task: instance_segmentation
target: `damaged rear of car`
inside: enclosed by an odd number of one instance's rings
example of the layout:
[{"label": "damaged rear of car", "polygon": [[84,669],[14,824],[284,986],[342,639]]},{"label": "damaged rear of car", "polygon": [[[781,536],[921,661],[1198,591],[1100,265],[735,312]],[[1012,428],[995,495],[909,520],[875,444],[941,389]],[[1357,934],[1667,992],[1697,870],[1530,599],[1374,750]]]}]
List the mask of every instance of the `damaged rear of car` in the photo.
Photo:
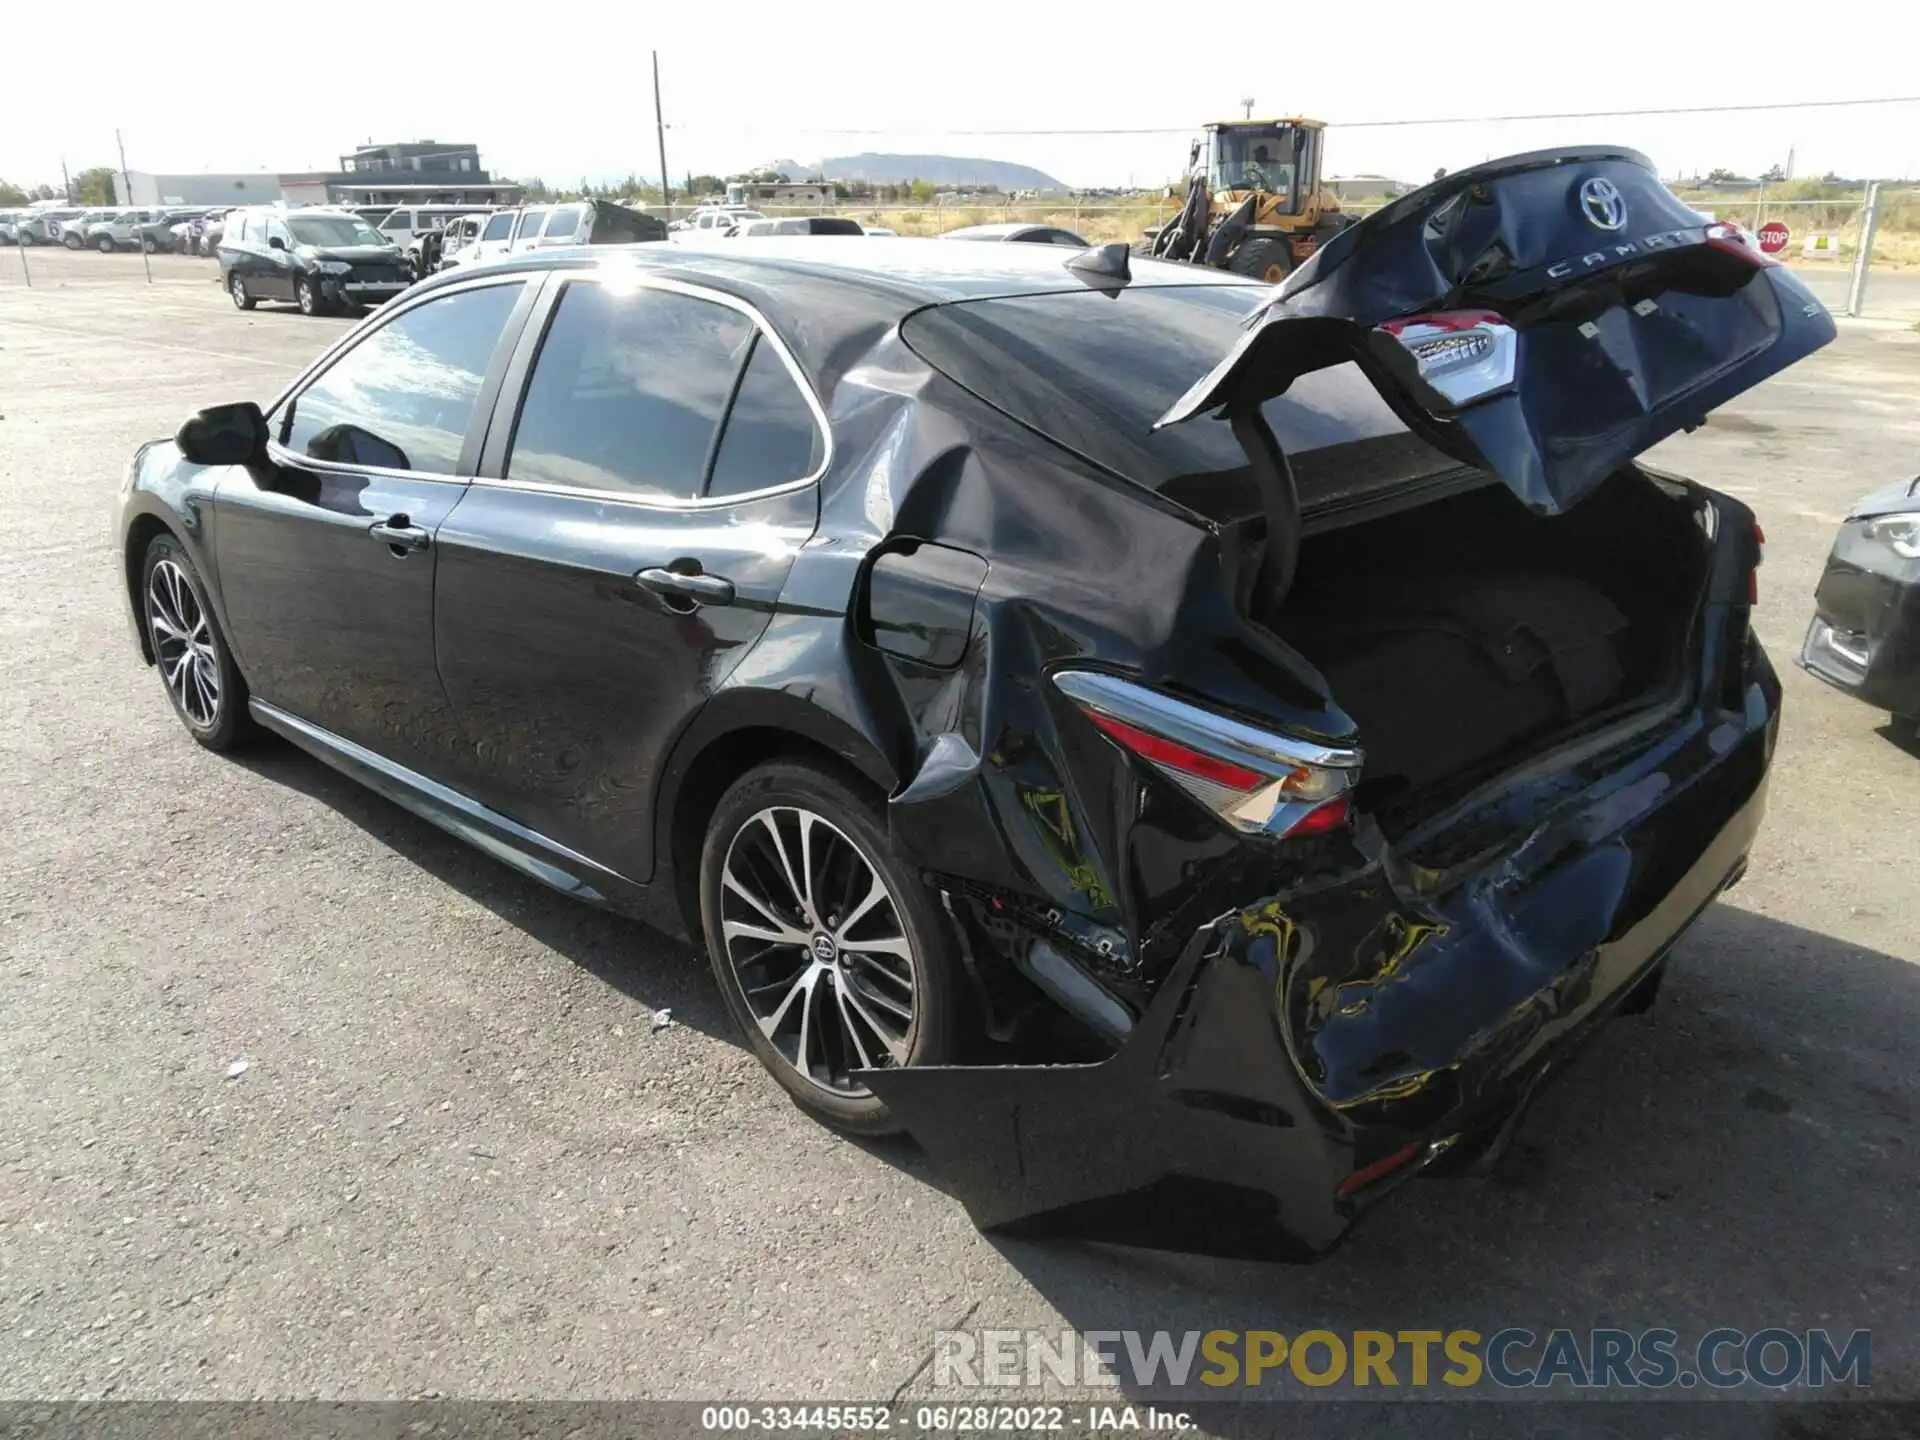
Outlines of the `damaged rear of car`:
[{"label": "damaged rear of car", "polygon": [[888,807],[893,843],[941,893],[1000,1063],[869,1069],[860,1078],[929,1150],[981,1226],[1226,1254],[1305,1259],[1326,1252],[1373,1201],[1423,1169],[1467,1166],[1498,1148],[1538,1089],[1604,1018],[1648,1001],[1674,939],[1742,871],[1763,810],[1780,687],[1748,624],[1761,548],[1751,512],[1732,499],[1636,464],[1638,453],[1833,338],[1832,320],[1790,274],[1683,206],[1632,151],[1548,151],[1466,170],[1404,198],[1332,241],[1284,285],[1134,283],[1120,262],[1081,267],[1076,287],[942,303],[908,316],[898,335],[938,378],[925,392],[950,417],[981,405],[1047,445],[959,444],[923,468],[867,568],[857,627],[885,666],[863,683],[909,754]]}]

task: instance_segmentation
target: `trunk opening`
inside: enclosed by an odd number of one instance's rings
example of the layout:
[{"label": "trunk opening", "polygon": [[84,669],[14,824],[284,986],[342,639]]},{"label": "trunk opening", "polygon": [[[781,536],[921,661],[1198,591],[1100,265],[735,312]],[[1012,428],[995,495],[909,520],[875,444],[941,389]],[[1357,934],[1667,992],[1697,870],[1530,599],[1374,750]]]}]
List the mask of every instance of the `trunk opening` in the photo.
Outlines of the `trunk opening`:
[{"label": "trunk opening", "polygon": [[1306,536],[1291,589],[1265,625],[1320,669],[1333,696],[1356,724],[1367,761],[1354,801],[1396,839],[1490,781],[1584,734],[1668,701],[1683,678],[1712,550],[1691,502],[1630,471],[1614,474],[1571,513],[1549,517],[1531,512],[1496,482],[1425,505]]}]

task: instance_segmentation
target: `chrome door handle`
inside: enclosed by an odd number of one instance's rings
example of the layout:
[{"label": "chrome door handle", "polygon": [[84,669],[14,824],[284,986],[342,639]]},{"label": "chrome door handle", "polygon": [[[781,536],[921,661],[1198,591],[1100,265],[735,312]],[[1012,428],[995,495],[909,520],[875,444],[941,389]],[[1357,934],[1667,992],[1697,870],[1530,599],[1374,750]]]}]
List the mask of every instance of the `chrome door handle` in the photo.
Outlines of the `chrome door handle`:
[{"label": "chrome door handle", "polygon": [[731,581],[719,576],[657,567],[642,570],[635,576],[638,583],[654,593],[672,600],[690,601],[699,605],[725,606],[734,603],[735,588]]},{"label": "chrome door handle", "polygon": [[426,550],[431,538],[426,530],[409,523],[408,517],[402,515],[383,522],[377,522],[370,526],[369,533],[373,539],[385,543],[395,550],[402,552],[417,552]]}]

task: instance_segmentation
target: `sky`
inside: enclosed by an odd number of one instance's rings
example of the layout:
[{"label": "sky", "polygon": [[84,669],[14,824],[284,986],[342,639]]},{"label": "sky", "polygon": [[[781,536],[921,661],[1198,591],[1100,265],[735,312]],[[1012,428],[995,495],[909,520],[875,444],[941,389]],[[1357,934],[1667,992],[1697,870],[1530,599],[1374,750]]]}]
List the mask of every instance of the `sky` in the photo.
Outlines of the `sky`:
[{"label": "sky", "polygon": [[[58,185],[61,166],[117,165],[114,128],[122,130],[130,169],[167,172],[319,169],[366,140],[473,141],[496,174],[557,182],[658,172],[649,52],[660,51],[669,166],[676,188],[687,173],[728,173],[777,156],[804,162],[866,150],[967,155],[1033,164],[1071,186],[1159,185],[1182,172],[1189,135],[1252,98],[1256,114],[1303,113],[1334,122],[1325,163],[1329,174],[1383,173],[1410,181],[1517,150],[1599,141],[1642,149],[1668,177],[1722,166],[1753,174],[1794,155],[1794,173],[1920,177],[1920,105],[1467,124],[1343,125],[1339,123],[1920,95],[1913,59],[1920,22],[1896,4],[1876,39],[1871,20],[1818,24],[1804,3],[1561,5],[1492,0],[1454,7],[1391,1],[1294,7],[1254,34],[1233,34],[1230,8],[1188,25],[1199,7],[1011,3],[978,0],[956,9],[865,3],[567,4],[550,12],[477,0],[438,10],[257,6],[236,26],[209,10],[112,0],[64,6],[28,0],[8,22],[12,54],[67,54],[76,63],[11,67],[0,133],[0,179]],[[383,56],[369,52],[368,39],[391,21],[394,42]],[[980,134],[1005,131],[1099,131],[1095,134]]]}]

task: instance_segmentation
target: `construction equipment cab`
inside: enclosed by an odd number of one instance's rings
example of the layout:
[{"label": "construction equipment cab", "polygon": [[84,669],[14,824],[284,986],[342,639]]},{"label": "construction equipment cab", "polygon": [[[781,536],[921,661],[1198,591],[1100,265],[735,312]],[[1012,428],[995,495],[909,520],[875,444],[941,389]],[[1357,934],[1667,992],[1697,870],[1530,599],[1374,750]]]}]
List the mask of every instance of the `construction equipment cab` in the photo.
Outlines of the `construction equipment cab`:
[{"label": "construction equipment cab", "polygon": [[1209,122],[1205,127],[1205,164],[1200,164],[1200,145],[1195,145],[1187,195],[1179,215],[1155,237],[1152,252],[1156,258],[1191,261],[1277,284],[1352,220],[1341,213],[1338,199],[1321,185],[1323,121],[1297,118]]}]

